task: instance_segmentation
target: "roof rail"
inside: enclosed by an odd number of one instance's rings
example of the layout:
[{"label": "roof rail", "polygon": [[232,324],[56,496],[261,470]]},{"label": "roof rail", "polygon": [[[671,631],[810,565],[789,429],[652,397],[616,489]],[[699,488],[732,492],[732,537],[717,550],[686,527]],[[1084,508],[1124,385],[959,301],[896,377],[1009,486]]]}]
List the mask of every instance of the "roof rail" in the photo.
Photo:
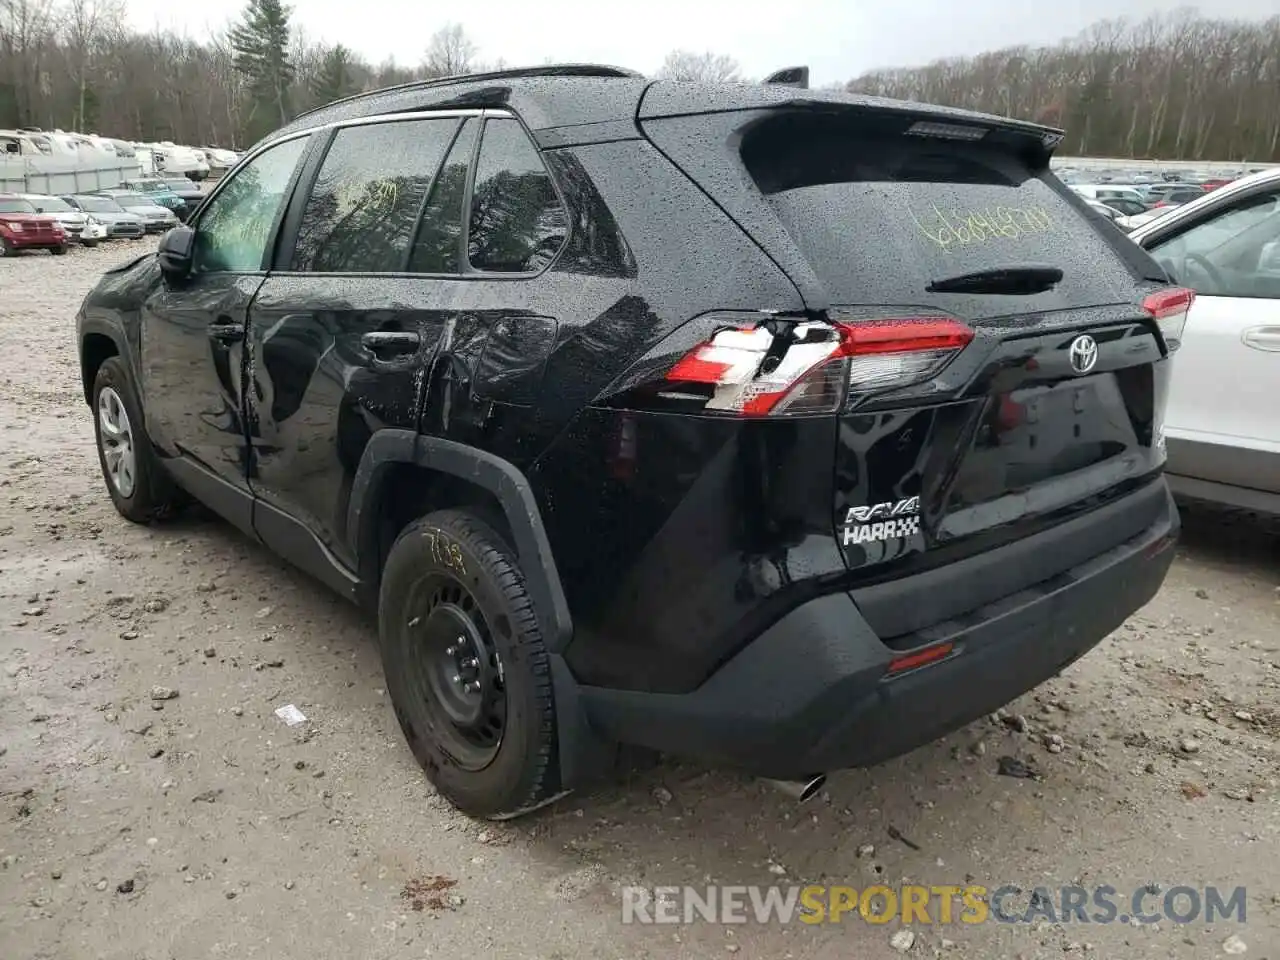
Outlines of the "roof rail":
[{"label": "roof rail", "polygon": [[418,80],[362,92],[327,103],[297,115],[294,120],[300,119],[336,105],[352,102],[377,94],[403,90],[425,89],[471,82],[515,78],[559,77],[640,78],[644,75],[625,68],[606,65],[586,64],[554,64],[469,74],[462,74]]}]

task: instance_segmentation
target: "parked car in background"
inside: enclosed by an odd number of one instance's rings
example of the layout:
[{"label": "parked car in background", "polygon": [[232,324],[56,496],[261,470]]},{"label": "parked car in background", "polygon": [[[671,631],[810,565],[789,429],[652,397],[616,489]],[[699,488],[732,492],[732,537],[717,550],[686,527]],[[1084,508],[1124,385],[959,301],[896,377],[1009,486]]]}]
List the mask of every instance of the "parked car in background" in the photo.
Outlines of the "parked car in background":
[{"label": "parked car in background", "polygon": [[1153,184],[1144,191],[1149,207],[1160,208],[1184,204],[1201,198],[1205,191],[1198,186],[1172,183]]},{"label": "parked car in background", "polygon": [[1128,197],[1117,197],[1107,196],[1097,201],[1113,209],[1121,216],[1132,216],[1144,213],[1149,209],[1149,205],[1141,200]]},{"label": "parked car in background", "polygon": [[74,208],[90,215],[104,225],[107,239],[141,239],[146,233],[146,223],[142,217],[123,208],[112,198],[95,195],[63,195],[61,199]]},{"label": "parked car in background", "polygon": [[188,216],[192,210],[202,202],[206,194],[195,182],[186,177],[167,176],[160,179],[169,190],[180,198],[188,205]]},{"label": "parked car in background", "polygon": [[107,236],[106,228],[100,221],[88,214],[73,207],[60,197],[35,194],[23,194],[19,196],[30,202],[38,213],[51,215],[62,225],[69,238],[78,242],[87,247],[94,247]]},{"label": "parked car in background", "polygon": [[1144,210],[1149,206],[1144,201],[1142,192],[1134,187],[1126,185],[1098,184],[1071,184],[1070,189],[1084,197],[1104,202],[1111,200],[1127,200],[1140,204]]},{"label": "parked car in background", "polygon": [[1117,222],[1121,215],[1118,211],[1111,206],[1103,202],[1087,198],[1083,198],[1085,202],[1090,208],[1104,216],[1110,221]]},{"label": "parked car in background", "polygon": [[141,217],[148,232],[161,232],[182,222],[173,210],[154,200],[148,195],[135,191],[116,189],[95,191],[96,195],[112,199],[127,211]]},{"label": "parked car in background", "polygon": [[60,223],[52,216],[38,213],[31,202],[18,195],[0,194],[0,257],[10,256],[25,250],[45,249],[56,255],[65,254],[68,246],[68,236]]},{"label": "parked car in background", "polygon": [[1152,208],[1143,212],[1130,216],[1122,216],[1116,221],[1118,226],[1129,232],[1156,220],[1182,205],[1173,204],[1165,206]]},{"label": "parked car in background", "polygon": [[1135,231],[1130,238],[1149,251],[1176,282],[1198,291],[1182,331],[1172,379],[1165,428],[1170,486],[1179,495],[1280,516],[1280,169],[1276,169],[1249,176],[1210,192]]},{"label": "parked car in background", "polygon": [[[118,188],[142,194],[147,198],[173,211],[180,220],[185,221],[192,206],[168,186],[167,180],[159,178],[137,178],[123,181]],[[186,180],[187,184],[194,188],[192,181]]]}]

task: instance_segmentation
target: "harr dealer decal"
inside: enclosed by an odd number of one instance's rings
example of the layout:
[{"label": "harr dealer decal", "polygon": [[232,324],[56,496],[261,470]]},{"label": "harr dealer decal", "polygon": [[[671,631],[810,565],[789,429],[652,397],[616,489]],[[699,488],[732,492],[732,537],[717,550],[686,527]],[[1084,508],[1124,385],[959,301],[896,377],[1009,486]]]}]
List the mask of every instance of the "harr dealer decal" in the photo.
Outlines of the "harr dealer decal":
[{"label": "harr dealer decal", "polygon": [[845,518],[842,533],[842,542],[844,546],[904,538],[916,534],[920,529],[919,506],[919,496],[904,499],[848,508]]}]

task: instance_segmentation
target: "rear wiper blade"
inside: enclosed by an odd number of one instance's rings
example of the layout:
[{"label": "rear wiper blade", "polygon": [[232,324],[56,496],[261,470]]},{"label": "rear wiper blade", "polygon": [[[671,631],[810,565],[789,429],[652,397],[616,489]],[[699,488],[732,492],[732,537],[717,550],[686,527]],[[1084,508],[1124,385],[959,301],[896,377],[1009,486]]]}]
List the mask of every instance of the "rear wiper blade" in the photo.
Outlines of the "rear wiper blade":
[{"label": "rear wiper blade", "polygon": [[1060,268],[1047,264],[1030,263],[997,266],[954,276],[935,280],[928,284],[927,291],[934,293],[980,293],[1019,295],[1026,295],[1048,291],[1063,279],[1064,273]]}]

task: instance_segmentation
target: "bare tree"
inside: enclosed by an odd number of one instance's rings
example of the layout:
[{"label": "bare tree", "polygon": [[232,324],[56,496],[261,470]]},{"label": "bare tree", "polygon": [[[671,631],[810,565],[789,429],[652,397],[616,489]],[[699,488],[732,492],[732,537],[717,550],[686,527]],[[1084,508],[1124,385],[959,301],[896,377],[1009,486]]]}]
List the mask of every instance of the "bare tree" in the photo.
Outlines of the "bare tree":
[{"label": "bare tree", "polygon": [[37,117],[42,69],[53,37],[55,10],[53,0],[0,0],[0,121],[8,125],[32,125]]},{"label": "bare tree", "polygon": [[[268,44],[242,35],[239,51],[227,32],[196,41],[167,31],[136,32],[124,26],[119,0],[0,0],[0,127],[31,125],[72,129],[141,141],[168,139],[200,145],[245,146],[266,129],[330,96],[396,84],[427,76],[480,71],[477,49],[459,25],[447,23],[433,36],[420,66],[376,63],[312,40],[277,16]],[[1280,161],[1280,15],[1261,22],[1211,19],[1179,11],[1133,24],[1105,21],[1065,43],[1042,47],[1014,47],[965,58],[946,59],[915,68],[878,70],[849,82],[848,89],[897,98],[948,104],[1035,119],[1067,129],[1063,152],[1173,159]],[[740,81],[741,69],[730,56],[676,50],[665,59],[660,75],[684,79]],[[245,59],[274,62],[269,85]]]},{"label": "bare tree", "polygon": [[469,39],[461,25],[454,23],[448,23],[433,34],[428,44],[423,63],[423,74],[428,77],[452,76],[473,72],[477,46]]},{"label": "bare tree", "polygon": [[919,68],[876,71],[851,80],[846,89],[905,99],[927,101],[1031,118],[1067,129],[1064,153],[1163,159],[1280,161],[1280,16],[1260,22],[1205,19],[1186,9],[1133,24],[1115,20],[1099,22],[1070,42],[1038,49],[1012,48],[970,58],[939,61]]},{"label": "bare tree", "polygon": [[676,50],[667,54],[657,74],[659,78],[686,81],[721,82],[737,82],[742,80],[740,64],[730,56],[710,52],[698,53],[682,50]]},{"label": "bare tree", "polygon": [[91,74],[94,59],[105,41],[123,29],[123,0],[67,0],[63,12],[63,34],[68,55],[72,61],[77,89],[77,105],[73,125],[78,129],[86,130],[93,126],[87,112]]}]

